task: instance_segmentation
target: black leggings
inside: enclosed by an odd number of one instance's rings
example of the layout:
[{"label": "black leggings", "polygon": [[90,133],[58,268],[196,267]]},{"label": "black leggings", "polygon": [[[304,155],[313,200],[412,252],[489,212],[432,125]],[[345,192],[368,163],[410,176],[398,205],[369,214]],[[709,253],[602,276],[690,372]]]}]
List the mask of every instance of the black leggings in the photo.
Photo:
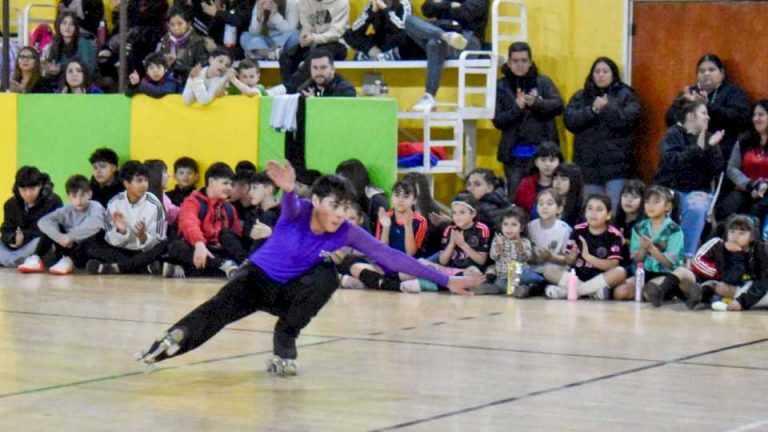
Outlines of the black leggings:
[{"label": "black leggings", "polygon": [[[196,348],[204,343],[227,325],[260,310],[274,315],[279,318],[276,324],[273,341],[275,354],[285,359],[293,359],[297,358],[296,339],[302,330],[327,302],[338,287],[337,274],[334,265],[324,263],[317,266],[306,273],[284,284],[275,281],[254,264],[249,264],[239,270],[235,278],[224,286],[215,296],[195,309],[170,328],[168,332],[177,328],[183,329],[184,337],[180,344],[180,350],[174,355],[179,355]],[[162,360],[166,356],[160,355],[157,360]]]}]

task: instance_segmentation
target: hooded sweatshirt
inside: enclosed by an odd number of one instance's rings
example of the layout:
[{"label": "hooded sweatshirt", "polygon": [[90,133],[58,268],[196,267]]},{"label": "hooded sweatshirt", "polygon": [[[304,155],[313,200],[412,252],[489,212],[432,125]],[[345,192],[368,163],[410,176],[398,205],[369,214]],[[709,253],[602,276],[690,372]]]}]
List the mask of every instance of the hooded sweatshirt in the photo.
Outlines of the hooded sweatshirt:
[{"label": "hooded sweatshirt", "polygon": [[349,18],[350,5],[348,0],[299,0],[299,18],[302,34],[313,34],[315,45],[319,45],[338,41],[345,32]]},{"label": "hooded sweatshirt", "polygon": [[62,202],[58,195],[53,193],[53,185],[47,175],[44,175],[46,179],[43,184],[38,199],[33,207],[28,207],[21,196],[18,186],[14,186],[13,191],[14,196],[6,201],[4,205],[4,220],[0,229],[2,233],[2,242],[9,247],[14,243],[17,229],[20,228],[24,236],[23,245],[36,238],[40,237],[41,232],[38,226],[38,221],[44,216],[62,206]]},{"label": "hooded sweatshirt", "polygon": [[88,207],[82,212],[76,210],[74,206],[70,204],[59,208],[41,218],[38,224],[40,231],[53,240],[58,243],[62,236],[67,235],[73,242],[79,242],[88,238],[96,234],[105,228],[104,217],[105,209],[101,204],[95,201],[91,200]]},{"label": "hooded sweatshirt", "polygon": [[[225,205],[232,206],[226,200],[212,200],[207,196],[205,188],[194,192],[183,202],[178,220],[179,233],[189,244],[193,245],[198,242],[202,242],[206,244],[219,244],[219,234],[223,229],[228,228],[232,230],[238,235],[242,235],[242,227],[237,213],[233,206],[229,212],[225,209]],[[201,200],[208,207],[201,220],[200,215]],[[230,220],[228,213],[232,215],[232,220]]]}]

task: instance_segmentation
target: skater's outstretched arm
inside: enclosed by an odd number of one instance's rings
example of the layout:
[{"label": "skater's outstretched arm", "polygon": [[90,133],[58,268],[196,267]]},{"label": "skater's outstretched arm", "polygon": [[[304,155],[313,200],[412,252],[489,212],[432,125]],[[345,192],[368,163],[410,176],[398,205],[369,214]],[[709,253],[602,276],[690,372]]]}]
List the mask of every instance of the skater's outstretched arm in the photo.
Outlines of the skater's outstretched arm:
[{"label": "skater's outstretched arm", "polygon": [[296,173],[289,161],[286,160],[283,164],[270,160],[267,166],[267,174],[272,181],[283,191],[283,196],[281,202],[281,216],[292,220],[300,214],[301,207],[298,197],[294,194],[296,179]]},{"label": "skater's outstretched arm", "polygon": [[399,272],[426,279],[448,288],[456,294],[469,295],[467,288],[483,283],[484,278],[483,274],[473,274],[472,276],[450,277],[420,263],[406,254],[382,244],[361,228],[351,225],[348,232],[348,245],[361,252],[367,257],[386,269],[393,272]]}]

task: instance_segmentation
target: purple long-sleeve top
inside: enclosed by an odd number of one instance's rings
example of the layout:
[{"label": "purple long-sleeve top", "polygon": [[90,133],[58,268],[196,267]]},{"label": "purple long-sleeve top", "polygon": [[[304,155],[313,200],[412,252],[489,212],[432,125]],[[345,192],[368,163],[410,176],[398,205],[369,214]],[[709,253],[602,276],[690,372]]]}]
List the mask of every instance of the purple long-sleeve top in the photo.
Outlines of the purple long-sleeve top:
[{"label": "purple long-sleeve top", "polygon": [[399,251],[392,249],[375,239],[363,229],[344,221],[337,231],[318,234],[313,233],[310,227],[312,212],[312,205],[310,201],[298,198],[294,192],[283,193],[281,205],[281,213],[271,237],[256,251],[248,258],[252,263],[260,268],[272,279],[283,284],[305,273],[322,262],[325,255],[345,246],[350,246],[361,252],[388,272],[399,272],[430,280],[442,286],[447,286],[449,277],[429,267],[422,265],[409,256]]}]

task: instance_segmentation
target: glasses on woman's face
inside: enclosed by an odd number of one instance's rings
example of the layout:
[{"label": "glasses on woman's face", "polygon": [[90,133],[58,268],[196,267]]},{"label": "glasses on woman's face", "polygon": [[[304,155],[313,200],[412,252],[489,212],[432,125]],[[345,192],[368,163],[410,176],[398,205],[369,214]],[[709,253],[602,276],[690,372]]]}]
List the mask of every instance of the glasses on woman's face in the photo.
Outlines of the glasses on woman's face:
[{"label": "glasses on woman's face", "polygon": [[18,58],[21,60],[35,60],[35,56],[31,55],[27,55],[23,54],[18,56]]}]

